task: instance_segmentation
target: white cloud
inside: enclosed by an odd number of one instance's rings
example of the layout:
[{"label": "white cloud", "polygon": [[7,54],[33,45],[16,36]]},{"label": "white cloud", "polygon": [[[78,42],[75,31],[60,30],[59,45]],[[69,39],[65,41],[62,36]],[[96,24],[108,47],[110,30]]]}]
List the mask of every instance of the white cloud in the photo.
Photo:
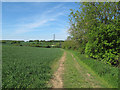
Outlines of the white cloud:
[{"label": "white cloud", "polygon": [[50,13],[55,11],[55,10],[60,8],[64,5],[62,4],[60,4],[56,6],[46,12],[46,13]]},{"label": "white cloud", "polygon": [[[24,22],[24,23],[17,25],[19,24],[15,25],[18,26],[17,29],[16,31],[15,29],[15,34],[20,34],[28,32],[35,31],[35,28],[39,28],[39,27],[47,25],[45,24],[50,24],[50,22],[54,21],[60,16],[65,14],[62,12],[57,13],[53,13],[54,11],[62,6],[62,4],[61,4],[57,6],[56,6],[51,9],[47,11],[43,12],[43,14],[38,15],[34,17],[34,16],[26,18],[27,19],[21,19],[20,22]],[[30,20],[29,24],[27,21],[29,21]]]},{"label": "white cloud", "polygon": [[18,31],[17,29],[15,33],[17,34],[21,34],[22,33],[34,31],[34,28],[36,28],[46,23],[47,21],[48,20],[44,20],[39,22],[29,23],[28,24],[21,26],[23,27],[18,29]]},{"label": "white cloud", "polygon": [[47,25],[45,24],[51,21],[55,21],[56,19],[51,18],[49,19],[45,19],[38,21],[40,22],[37,21],[32,23],[28,23],[23,25],[19,25],[22,26],[16,30],[15,33],[16,34],[20,34],[33,31],[37,31],[34,29],[45,25]]}]

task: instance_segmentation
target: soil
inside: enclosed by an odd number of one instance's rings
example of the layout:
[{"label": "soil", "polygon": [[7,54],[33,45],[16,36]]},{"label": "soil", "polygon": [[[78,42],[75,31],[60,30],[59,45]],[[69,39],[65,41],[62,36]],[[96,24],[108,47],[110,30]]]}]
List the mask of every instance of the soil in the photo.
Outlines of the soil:
[{"label": "soil", "polygon": [[56,72],[55,72],[51,81],[52,83],[52,88],[63,88],[63,84],[62,75],[64,72],[64,64],[66,56],[66,52],[64,52],[64,53],[60,60],[59,61],[59,66]]}]

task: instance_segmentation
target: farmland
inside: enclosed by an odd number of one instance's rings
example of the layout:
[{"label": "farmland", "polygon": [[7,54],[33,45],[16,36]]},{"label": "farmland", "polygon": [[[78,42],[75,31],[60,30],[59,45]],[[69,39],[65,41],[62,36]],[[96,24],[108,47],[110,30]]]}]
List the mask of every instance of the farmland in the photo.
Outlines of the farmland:
[{"label": "farmland", "polygon": [[2,54],[3,54],[2,59],[2,87],[5,88],[47,88],[47,86],[48,82],[51,77],[53,72],[52,71],[51,66],[55,60],[59,60],[63,52],[63,51],[57,48],[45,48],[27,47],[13,46],[3,45]]},{"label": "farmland", "polygon": [[[53,77],[55,72],[58,73],[56,74],[62,78],[60,79],[63,79],[62,83],[64,88],[117,88],[118,82],[118,70],[116,67],[112,67],[108,65],[97,61],[91,58],[89,58],[84,55],[82,55],[75,51],[71,50],[65,50],[58,48],[48,48],[30,47],[26,47],[7,45],[3,45],[2,52],[2,87],[5,88],[50,88],[54,85],[51,83],[50,82]],[[65,62],[62,67],[63,69],[63,74],[59,72],[59,67],[61,68],[59,65],[60,61],[57,61],[62,57],[63,53],[63,51],[66,52],[66,57],[64,57]],[[59,82],[56,81],[57,78],[59,81],[59,79],[56,75],[55,79],[56,83],[55,84],[55,86],[57,82],[59,88]]]},{"label": "farmland", "polygon": [[23,2],[19,3],[9,3],[3,2],[2,12],[3,20],[2,19],[3,26],[2,24],[3,32],[2,39],[0,40],[0,44],[4,45],[0,49],[0,66],[0,80],[2,83],[2,85],[0,81],[0,85],[3,89],[8,88],[30,88],[28,89],[35,88],[51,88],[49,89],[58,88],[103,88],[116,88],[120,88],[120,82],[119,78],[120,78],[119,72],[120,68],[120,37],[119,7],[120,3],[116,1],[117,2],[107,2],[109,1],[101,2],[82,2],[74,3],[70,2],[66,3],[61,1],[56,3],[51,2],[47,3],[42,2],[36,4]]}]

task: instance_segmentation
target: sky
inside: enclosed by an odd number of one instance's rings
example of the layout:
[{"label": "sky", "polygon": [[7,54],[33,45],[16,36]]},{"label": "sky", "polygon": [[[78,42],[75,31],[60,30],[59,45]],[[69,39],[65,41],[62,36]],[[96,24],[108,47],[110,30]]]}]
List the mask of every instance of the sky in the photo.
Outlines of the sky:
[{"label": "sky", "polygon": [[67,31],[69,27],[69,20],[68,16],[70,13],[70,9],[78,9],[79,7],[79,5],[73,2],[3,2],[2,5],[2,39],[5,40],[26,40],[24,41],[31,40],[53,40],[53,34],[55,34],[55,39],[58,40],[65,40],[69,34],[68,33]]}]

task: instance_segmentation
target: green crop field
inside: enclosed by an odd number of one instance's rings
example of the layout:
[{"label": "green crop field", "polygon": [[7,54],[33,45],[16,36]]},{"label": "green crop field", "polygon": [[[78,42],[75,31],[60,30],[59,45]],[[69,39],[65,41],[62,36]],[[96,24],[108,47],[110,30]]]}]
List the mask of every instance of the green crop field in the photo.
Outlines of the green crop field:
[{"label": "green crop field", "polygon": [[110,0],[105,0],[102,2],[90,2],[88,1],[84,3],[76,0],[76,4],[74,1],[70,3],[68,2],[58,2],[56,3],[49,0],[49,2],[26,2],[11,2],[13,3],[7,2],[1,2],[2,12],[2,29],[0,41],[0,89],[16,88],[25,89],[34,89],[38,88],[45,89],[63,88],[67,89],[72,88],[72,89],[81,88],[92,89],[97,88],[99,89],[104,88],[104,89],[108,88],[115,89],[120,88],[120,72],[119,74],[120,66],[120,31],[119,8],[120,3],[119,0],[111,0],[115,2],[110,2]]},{"label": "green crop field", "polygon": [[13,46],[3,45],[2,48],[2,81],[2,87],[5,88],[46,88],[48,87],[48,83],[50,79],[51,78],[53,73],[51,67],[51,65],[55,62],[53,61],[60,60],[58,59],[62,56],[63,52],[61,49],[55,48],[43,48],[31,47],[27,47]]}]

